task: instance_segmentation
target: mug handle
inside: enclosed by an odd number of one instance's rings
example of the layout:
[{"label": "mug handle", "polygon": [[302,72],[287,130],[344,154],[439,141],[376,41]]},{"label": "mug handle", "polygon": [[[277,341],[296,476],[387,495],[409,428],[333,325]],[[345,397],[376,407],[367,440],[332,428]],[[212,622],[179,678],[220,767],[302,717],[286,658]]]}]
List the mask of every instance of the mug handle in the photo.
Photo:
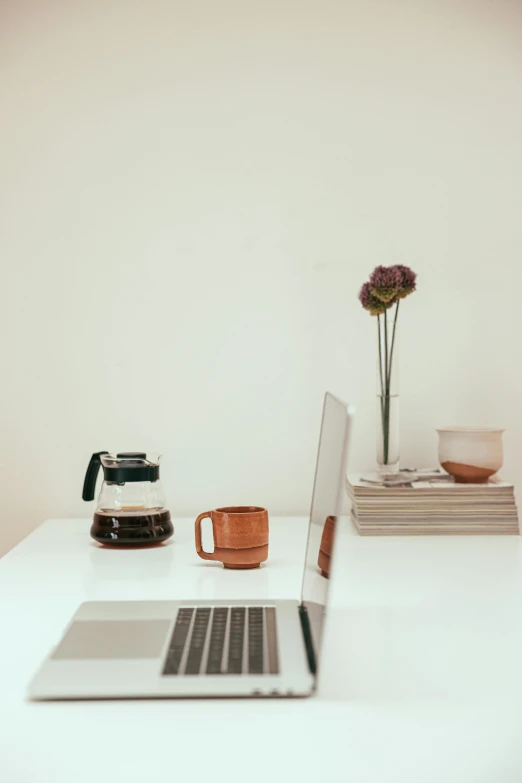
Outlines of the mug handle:
[{"label": "mug handle", "polygon": [[208,560],[215,560],[214,553],[209,553],[204,551],[202,546],[201,525],[201,521],[205,518],[209,518],[212,522],[211,511],[206,511],[208,512],[204,512],[198,516],[195,522],[195,541],[197,554],[203,559]]}]

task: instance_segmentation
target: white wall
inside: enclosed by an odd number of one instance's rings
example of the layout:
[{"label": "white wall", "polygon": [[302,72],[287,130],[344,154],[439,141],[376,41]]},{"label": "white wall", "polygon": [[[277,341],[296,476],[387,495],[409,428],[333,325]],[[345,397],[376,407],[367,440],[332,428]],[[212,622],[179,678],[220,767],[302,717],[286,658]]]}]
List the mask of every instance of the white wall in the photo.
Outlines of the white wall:
[{"label": "white wall", "polygon": [[375,323],[357,303],[358,288],[376,263],[407,263],[419,273],[419,292],[408,300],[402,311],[402,462],[431,465],[436,461],[435,425],[447,422],[505,425],[506,476],[522,484],[521,296],[522,286],[522,8],[518,2],[264,0],[4,2],[0,10],[1,163],[2,373],[0,396],[2,417],[0,554],[49,516],[91,516],[93,507],[81,503],[82,478],[91,452],[102,449],[158,449],[165,453],[163,476],[174,514],[194,513],[222,503],[265,503],[272,513],[301,513],[308,508],[323,389],[328,387],[359,405],[352,464],[368,468],[374,460]]}]

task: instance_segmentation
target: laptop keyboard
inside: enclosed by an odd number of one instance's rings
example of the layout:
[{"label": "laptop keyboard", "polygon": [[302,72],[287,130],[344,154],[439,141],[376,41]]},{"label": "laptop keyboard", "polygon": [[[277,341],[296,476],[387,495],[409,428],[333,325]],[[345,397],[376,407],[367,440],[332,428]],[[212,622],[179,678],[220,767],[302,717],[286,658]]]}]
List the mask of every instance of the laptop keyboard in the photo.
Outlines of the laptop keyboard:
[{"label": "laptop keyboard", "polygon": [[178,612],[174,629],[171,637],[162,675],[255,675],[279,673],[275,607],[220,607],[181,608]]}]

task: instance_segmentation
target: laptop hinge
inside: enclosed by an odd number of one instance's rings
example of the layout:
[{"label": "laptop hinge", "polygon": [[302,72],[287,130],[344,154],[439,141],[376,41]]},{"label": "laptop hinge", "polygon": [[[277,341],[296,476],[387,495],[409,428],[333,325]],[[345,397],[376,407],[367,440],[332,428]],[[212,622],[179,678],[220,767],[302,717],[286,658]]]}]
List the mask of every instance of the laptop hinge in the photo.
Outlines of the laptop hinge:
[{"label": "laptop hinge", "polygon": [[316,658],[313,646],[310,624],[307,610],[305,606],[301,604],[299,607],[299,615],[301,623],[307,657],[310,672],[315,675],[317,670],[316,663]]}]

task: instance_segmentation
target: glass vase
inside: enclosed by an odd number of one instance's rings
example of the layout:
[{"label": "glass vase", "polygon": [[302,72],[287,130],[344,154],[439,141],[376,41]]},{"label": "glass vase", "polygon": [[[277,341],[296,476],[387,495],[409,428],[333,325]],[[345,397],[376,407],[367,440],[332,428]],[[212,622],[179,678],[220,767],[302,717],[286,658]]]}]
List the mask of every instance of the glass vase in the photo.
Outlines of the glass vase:
[{"label": "glass vase", "polygon": [[399,358],[398,311],[396,303],[384,313],[377,316],[378,332],[377,373],[376,382],[377,414],[376,418],[377,426],[377,462],[381,473],[396,473],[399,469]]}]

